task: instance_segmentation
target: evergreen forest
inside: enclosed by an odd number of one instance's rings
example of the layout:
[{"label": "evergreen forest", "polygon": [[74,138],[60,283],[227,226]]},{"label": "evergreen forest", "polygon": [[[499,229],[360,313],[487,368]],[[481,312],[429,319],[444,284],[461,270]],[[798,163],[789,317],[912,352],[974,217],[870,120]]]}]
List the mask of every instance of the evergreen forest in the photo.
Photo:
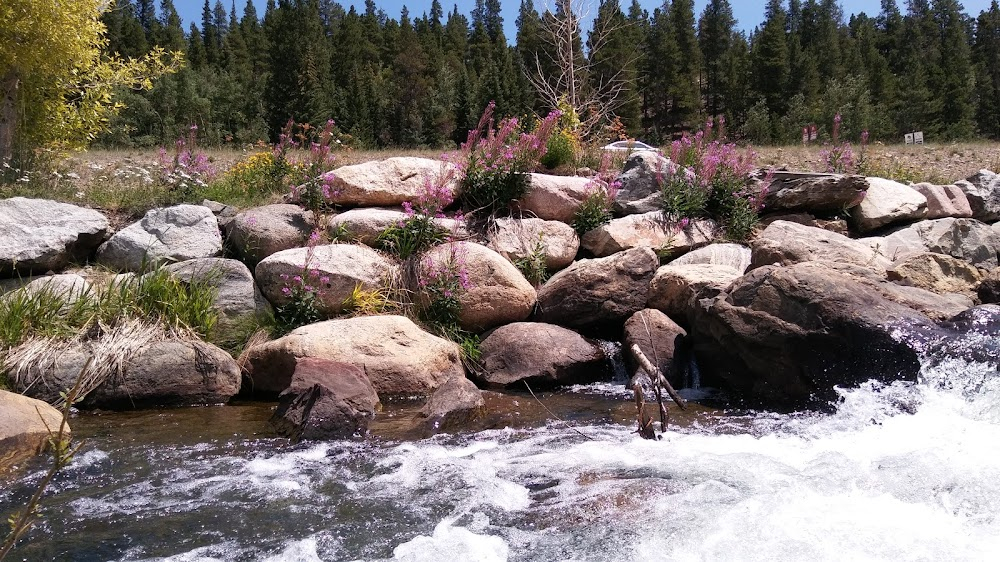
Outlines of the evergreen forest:
[{"label": "evergreen forest", "polygon": [[497,115],[532,117],[556,108],[573,110],[592,140],[636,139],[661,144],[710,120],[723,121],[728,138],[760,144],[800,142],[803,127],[814,123],[826,137],[836,114],[842,115],[841,135],[852,140],[867,130],[872,140],[899,142],[904,133],[920,129],[930,141],[1000,137],[1000,8],[997,1],[980,14],[966,14],[959,0],[881,0],[878,13],[846,16],[838,0],[767,0],[764,21],[751,32],[740,31],[728,0],[712,0],[696,15],[693,0],[666,0],[650,13],[633,0],[628,6],[617,0],[594,0],[589,16],[582,0],[555,0],[552,13],[529,0],[521,0],[515,37],[504,36],[500,0],[478,0],[469,16],[434,0],[428,13],[387,14],[372,0],[366,0],[363,11],[328,0],[269,0],[261,15],[250,0],[243,5],[205,0],[201,21],[184,24],[171,0],[120,0],[105,16],[108,56],[139,57],[155,48],[184,53],[184,65],[178,72],[162,77],[149,92],[118,91],[118,100],[126,106],[97,144],[108,147],[143,147],[171,143],[197,124],[201,143],[239,146],[276,139],[288,120],[320,126],[333,118],[341,142],[358,147],[451,147],[463,140],[489,102],[495,101]]}]

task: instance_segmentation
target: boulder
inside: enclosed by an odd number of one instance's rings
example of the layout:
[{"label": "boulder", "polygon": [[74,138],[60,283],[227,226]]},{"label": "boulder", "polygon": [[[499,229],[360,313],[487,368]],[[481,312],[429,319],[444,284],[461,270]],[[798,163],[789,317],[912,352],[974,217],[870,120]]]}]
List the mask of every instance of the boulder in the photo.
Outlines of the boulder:
[{"label": "boulder", "polygon": [[[403,211],[398,209],[376,208],[356,208],[337,215],[330,220],[328,230],[331,235],[345,233],[348,240],[371,246],[374,246],[379,235],[389,227],[401,225],[409,216]],[[464,222],[451,218],[435,218],[434,223],[455,237],[463,238],[468,236]]]},{"label": "boulder", "polygon": [[595,185],[592,179],[569,176],[556,176],[533,173],[530,176],[530,185],[526,194],[518,203],[519,210],[544,220],[553,220],[571,224],[577,211],[581,204],[593,191]]},{"label": "boulder", "polygon": [[[25,459],[43,452],[48,446],[50,431],[57,433],[62,421],[62,415],[60,411],[43,401],[0,389],[0,465],[0,475]],[[67,436],[72,435],[67,425]]]},{"label": "boulder", "polygon": [[430,305],[429,295],[425,286],[447,263],[454,263],[464,270],[468,286],[459,292],[458,299],[460,304],[459,323],[463,329],[478,332],[497,326],[527,319],[531,314],[536,302],[536,291],[516,267],[501,255],[484,246],[469,242],[452,242],[435,247],[427,251],[420,260],[417,291],[422,306]]},{"label": "boulder", "polygon": [[482,393],[473,382],[463,376],[450,379],[440,386],[431,396],[419,412],[419,416],[426,420],[426,425],[436,431],[451,431],[461,429],[475,422],[484,416],[486,412],[485,400]]},{"label": "boulder", "polygon": [[726,266],[736,270],[741,274],[745,272],[750,265],[752,253],[750,248],[738,244],[726,243],[715,243],[691,251],[670,262],[670,265],[708,264]]},{"label": "boulder", "polygon": [[289,387],[296,364],[304,358],[318,358],[350,364],[363,370],[373,385],[380,398],[393,397],[427,396],[451,377],[465,376],[458,344],[434,336],[422,330],[405,316],[370,316],[325,321],[301,327],[278,339],[253,348],[247,353],[245,389],[250,392],[269,394],[278,393]]},{"label": "boulder", "polygon": [[591,327],[603,324],[619,325],[636,312],[645,308],[650,282],[660,262],[653,250],[647,247],[640,247],[621,252],[605,258],[579,260],[547,281],[538,291],[537,321],[578,328]]},{"label": "boulder", "polygon": [[[240,368],[229,354],[216,346],[200,341],[159,340],[128,351],[120,375],[112,374],[79,402],[80,407],[120,410],[159,406],[218,404],[227,402],[240,391]],[[28,368],[17,381],[17,391],[51,402],[58,399],[59,392],[73,386],[92,354],[84,350],[70,350],[48,361]]]},{"label": "boulder", "polygon": [[994,268],[985,275],[976,290],[978,298],[982,304],[995,304],[1000,303],[1000,268]]},{"label": "boulder", "polygon": [[9,298],[10,292],[20,290],[33,295],[43,292],[47,292],[54,296],[62,299],[68,304],[74,303],[82,296],[90,292],[92,285],[83,277],[74,273],[45,276],[33,277],[22,280],[9,280],[13,283],[0,283],[0,298]]},{"label": "boulder", "polygon": [[1000,219],[1000,175],[988,170],[983,169],[966,179],[956,182],[957,186],[964,191],[975,219],[986,222],[992,222]]},{"label": "boulder", "polygon": [[716,224],[709,220],[695,220],[683,222],[668,221],[660,210],[649,213],[630,215],[612,220],[608,223],[585,233],[581,241],[581,247],[597,257],[604,257],[628,249],[643,246],[652,248],[665,255],[673,256],[682,255],[693,248],[710,243],[714,240],[717,230]]},{"label": "boulder", "polygon": [[228,231],[231,223],[239,213],[239,209],[234,206],[214,201],[207,199],[203,199],[200,205],[206,207],[216,216],[219,226],[224,233]]},{"label": "boulder", "polygon": [[898,261],[912,254],[930,252],[949,255],[966,261],[980,268],[990,269],[998,265],[998,249],[1000,249],[1000,236],[988,225],[973,219],[944,218],[924,221],[893,231],[879,241],[883,254],[894,261]]},{"label": "boulder", "polygon": [[732,284],[727,291],[696,309],[697,317],[693,323],[695,350],[701,370],[703,383],[724,385],[757,403],[775,407],[826,406],[835,396],[834,386],[852,386],[873,378],[885,382],[900,380],[915,381],[920,368],[917,351],[904,336],[908,331],[937,329],[928,317],[886,296],[881,290],[892,283],[865,282],[865,276],[878,276],[864,268],[853,266],[829,267],[821,263],[800,263],[782,267],[766,266],[755,269]]},{"label": "boulder", "polygon": [[504,326],[493,331],[480,345],[480,358],[481,368],[474,375],[479,382],[487,387],[525,389],[525,381],[533,389],[589,382],[601,378],[607,370],[605,353],[597,346],[571,330],[550,324],[521,322]]},{"label": "boulder", "polygon": [[14,274],[29,275],[62,269],[74,261],[85,261],[107,237],[110,226],[107,218],[97,211],[54,201],[16,197],[0,201],[0,278]]},{"label": "boulder", "polygon": [[547,270],[554,271],[564,268],[574,261],[580,245],[580,240],[571,226],[559,221],[548,221],[534,218],[518,219],[501,218],[496,220],[494,230],[489,233],[489,247],[511,261],[524,260],[539,251],[544,258]]},{"label": "boulder", "polygon": [[766,227],[751,244],[752,256],[750,269],[776,264],[783,265],[820,260],[852,264],[870,268],[881,273],[892,264],[885,256],[874,249],[865,241],[854,240],[842,235],[822,229],[785,221],[776,221]]},{"label": "boulder", "polygon": [[305,358],[296,363],[289,387],[279,395],[277,407],[271,419],[279,433],[294,440],[327,440],[342,439],[366,434],[369,423],[380,405],[378,395],[362,369],[352,365],[316,358]]},{"label": "boulder", "polygon": [[286,250],[272,254],[257,264],[255,275],[261,291],[274,306],[281,307],[290,302],[296,287],[308,287],[317,296],[317,307],[322,314],[335,314],[343,310],[345,302],[359,285],[364,290],[380,289],[399,277],[399,267],[395,262],[372,249],[364,246],[351,244],[333,244]]},{"label": "boulder", "polygon": [[222,240],[217,220],[214,214],[205,206],[185,205],[149,210],[140,221],[132,224],[115,234],[98,249],[97,259],[101,264],[120,271],[138,271],[163,262],[177,262],[198,258],[219,256],[222,252]]},{"label": "boulder", "polygon": [[796,211],[817,212],[822,214],[839,212],[857,205],[864,197],[869,184],[863,176],[817,173],[809,173],[782,171],[773,171],[772,180],[763,198],[763,207],[767,212]]},{"label": "boulder", "polygon": [[927,214],[927,199],[917,191],[906,185],[890,180],[872,177],[867,179],[869,185],[866,196],[857,206],[851,209],[851,216],[852,224],[861,232],[867,232],[896,223],[905,222],[910,222],[924,218]]},{"label": "boulder", "polygon": [[983,272],[965,261],[947,255],[928,252],[912,255],[894,264],[887,272],[887,278],[897,284],[922,288],[937,293],[955,293],[969,295],[974,295],[984,276]]},{"label": "boulder", "polygon": [[964,191],[956,185],[935,185],[928,183],[918,183],[911,187],[927,199],[928,210],[926,218],[933,219],[949,217],[960,218],[971,218],[973,214],[967,197]]},{"label": "boulder", "polygon": [[[633,377],[640,366],[630,351],[633,344],[637,345],[649,361],[658,367],[674,388],[683,388],[689,386],[689,381],[685,380],[687,357],[686,331],[661,311],[653,309],[645,309],[636,313],[626,321],[624,328],[623,353],[630,373]],[[675,350],[679,361],[675,363]]]},{"label": "boulder", "polygon": [[760,223],[764,228],[774,222],[780,220],[792,222],[806,226],[819,228],[840,234],[846,236],[850,234],[848,223],[845,219],[839,218],[819,219],[808,213],[778,213],[767,215],[761,218]]},{"label": "boulder", "polygon": [[238,214],[230,223],[227,229],[227,240],[247,264],[253,266],[268,256],[281,251],[304,246],[314,228],[313,213],[293,204],[276,204],[253,208]]},{"label": "boulder", "polygon": [[[448,173],[455,166],[435,159],[412,157],[392,157],[387,159],[340,167],[332,172],[333,180],[331,185],[335,193],[330,199],[334,203],[342,205],[372,207],[385,207],[398,206],[405,202],[416,200],[425,190],[428,181],[434,182]],[[446,185],[458,196],[459,182],[451,178]]]},{"label": "boulder", "polygon": [[669,159],[651,151],[642,151],[631,156],[626,162],[618,179],[620,186],[614,202],[614,210],[617,215],[643,214],[661,209],[661,191],[659,178],[673,168]]},{"label": "boulder", "polygon": [[221,326],[227,327],[245,317],[270,313],[270,305],[260,292],[249,269],[240,261],[222,258],[200,258],[166,266],[166,270],[186,283],[199,282],[214,286],[217,292],[214,307],[219,312]]},{"label": "boulder", "polygon": [[684,322],[688,322],[694,308],[700,299],[714,297],[720,293],[736,279],[744,275],[739,271],[725,265],[703,264],[678,264],[672,263],[658,269],[650,285],[647,306],[665,313]]}]

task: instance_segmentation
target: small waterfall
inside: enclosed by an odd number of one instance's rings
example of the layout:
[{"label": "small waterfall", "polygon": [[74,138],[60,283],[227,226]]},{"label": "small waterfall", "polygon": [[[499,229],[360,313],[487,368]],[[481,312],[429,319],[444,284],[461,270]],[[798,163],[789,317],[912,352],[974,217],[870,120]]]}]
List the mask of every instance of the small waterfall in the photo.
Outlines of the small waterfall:
[{"label": "small waterfall", "polygon": [[689,363],[686,377],[685,378],[685,388],[696,390],[701,388],[700,375],[700,371],[695,357],[692,353]]},{"label": "small waterfall", "polygon": [[627,383],[630,377],[627,369],[624,363],[623,351],[623,347],[620,342],[604,340],[597,340],[598,345],[605,355],[609,370],[612,372],[614,381]]}]

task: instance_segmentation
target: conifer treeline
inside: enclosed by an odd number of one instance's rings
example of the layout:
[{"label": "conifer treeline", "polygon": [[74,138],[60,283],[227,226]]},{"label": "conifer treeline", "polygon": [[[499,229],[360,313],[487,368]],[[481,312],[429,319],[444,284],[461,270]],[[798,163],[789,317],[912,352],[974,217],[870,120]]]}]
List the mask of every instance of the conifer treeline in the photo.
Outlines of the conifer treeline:
[{"label": "conifer treeline", "polygon": [[[248,0],[238,16],[236,4],[205,0],[201,21],[185,29],[171,0],[120,0],[105,16],[111,53],[135,57],[156,46],[184,52],[189,64],[145,93],[120,92],[127,107],[101,142],[107,145],[150,146],[170,142],[195,123],[203,140],[244,144],[274,138],[288,119],[319,124],[333,117],[340,131],[359,146],[446,146],[462,140],[490,99],[502,115],[531,115],[550,110],[531,86],[531,73],[552,71],[545,28],[555,18],[573,17],[567,0],[556,0],[556,13],[539,14],[531,0],[521,0],[515,42],[504,36],[499,0],[478,0],[470,18],[433,0],[430,11],[415,17],[405,7],[396,19],[366,0],[363,13],[330,0],[269,0],[262,16]],[[898,140],[904,132],[921,129],[929,140],[1000,137],[1000,8],[997,1],[973,20],[956,0],[907,0],[902,10],[895,0],[881,0],[880,14],[845,17],[837,0],[768,0],[763,23],[749,35],[739,30],[728,0],[712,0],[696,18],[693,0],[666,0],[650,14],[635,0],[624,10],[619,0],[600,0],[593,29],[611,30],[599,51],[592,50],[593,31],[581,30],[576,56],[590,87],[610,78],[625,79],[616,113],[629,136],[660,143],[715,116],[725,116],[728,136],[755,142],[795,142],[805,125],[815,123],[823,130],[837,112],[843,115],[842,132],[852,138],[866,128],[874,139]]]}]

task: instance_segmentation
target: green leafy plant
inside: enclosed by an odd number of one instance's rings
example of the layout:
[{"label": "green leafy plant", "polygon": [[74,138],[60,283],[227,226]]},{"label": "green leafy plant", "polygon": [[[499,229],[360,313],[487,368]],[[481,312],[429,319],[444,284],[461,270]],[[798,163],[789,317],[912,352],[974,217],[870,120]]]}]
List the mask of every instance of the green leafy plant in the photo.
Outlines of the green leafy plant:
[{"label": "green leafy plant", "polygon": [[617,177],[621,169],[621,165],[616,163],[613,154],[605,153],[601,160],[599,168],[595,178],[588,186],[589,193],[575,213],[572,225],[577,234],[581,237],[587,232],[608,223],[612,218],[612,207],[622,183]]},{"label": "green leafy plant", "polygon": [[546,262],[545,246],[540,236],[535,242],[528,253],[524,257],[513,260],[513,263],[529,282],[537,286],[542,284],[549,278]]},{"label": "green leafy plant", "polygon": [[572,165],[576,161],[577,145],[578,144],[571,131],[563,130],[559,130],[550,136],[546,146],[546,152],[540,161],[542,165],[551,170],[564,166]]},{"label": "green leafy plant", "polygon": [[321,311],[321,290],[322,285],[329,282],[329,278],[317,271],[306,267],[300,274],[294,275],[281,274],[281,278],[285,283],[282,292],[287,300],[286,304],[277,308],[277,323],[280,334],[285,334],[299,327],[315,323],[326,319],[326,315]]},{"label": "green leafy plant", "polygon": [[448,237],[448,231],[437,224],[432,217],[421,214],[417,214],[408,217],[396,225],[391,226],[382,231],[375,240],[375,247],[390,252],[404,259],[421,252],[430,247],[445,242]]}]

